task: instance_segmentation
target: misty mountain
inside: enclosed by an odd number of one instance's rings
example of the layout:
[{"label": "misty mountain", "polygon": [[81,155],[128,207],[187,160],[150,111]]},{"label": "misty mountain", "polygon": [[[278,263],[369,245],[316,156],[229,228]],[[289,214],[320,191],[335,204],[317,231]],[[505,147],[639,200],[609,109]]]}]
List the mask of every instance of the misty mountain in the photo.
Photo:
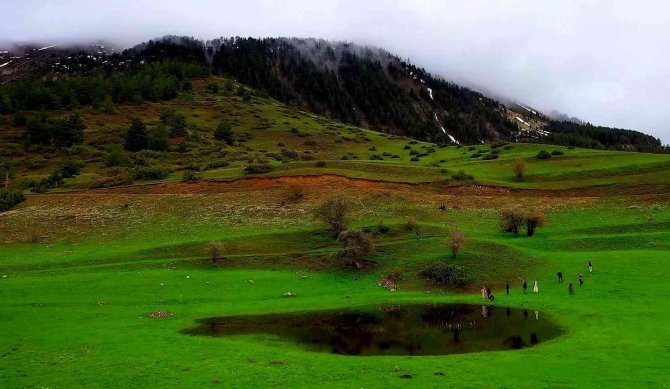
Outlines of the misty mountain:
[{"label": "misty mountain", "polygon": [[[147,42],[121,52],[92,53],[84,51],[59,52],[52,65],[41,74],[32,71],[33,76],[48,73],[59,77],[88,76],[96,71],[111,74],[116,71],[138,70],[150,63],[171,60],[195,63],[209,68],[211,72],[230,76],[262,93],[293,106],[348,123],[388,133],[441,143],[471,144],[498,141],[522,141],[559,144],[568,146],[646,151],[661,151],[660,140],[636,131],[597,127],[569,118],[540,114],[520,104],[505,104],[469,88],[452,83],[382,49],[341,42],[333,42],[317,39],[281,38],[219,38],[204,42],[188,37],[168,36]],[[4,111],[19,110],[27,94],[14,87],[9,86],[0,91]],[[94,91],[81,92],[82,85],[95,83],[78,82],[72,94],[95,95]],[[51,101],[47,95],[39,101]]]}]

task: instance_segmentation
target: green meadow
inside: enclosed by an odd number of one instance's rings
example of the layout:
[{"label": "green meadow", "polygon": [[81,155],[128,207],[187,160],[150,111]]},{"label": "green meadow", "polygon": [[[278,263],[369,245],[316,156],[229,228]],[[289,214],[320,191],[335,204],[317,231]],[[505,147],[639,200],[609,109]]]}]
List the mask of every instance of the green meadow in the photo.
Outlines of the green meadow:
[{"label": "green meadow", "polygon": [[[448,387],[499,388],[666,387],[670,369],[670,333],[668,327],[670,284],[670,156],[523,144],[439,146],[343,125],[257,96],[246,102],[235,93],[210,95],[197,82],[195,91],[167,104],[184,113],[192,127],[187,153],[169,152],[131,155],[133,166],[161,166],[171,169],[166,179],[106,189],[89,188],[107,174],[107,145],[121,140],[132,115],[141,115],[149,125],[158,120],[159,104],[117,108],[116,114],[86,112],[87,142],[71,155],[13,148],[21,140],[18,129],[1,125],[3,155],[12,155],[19,183],[42,178],[70,157],[83,164],[82,174],[49,193],[27,195],[27,200],[0,216],[0,388],[145,387]],[[315,311],[381,304],[453,302],[483,304],[478,290],[485,284],[493,289],[496,309],[520,308],[552,319],[563,335],[532,347],[515,350],[434,356],[352,356],[313,352],[275,335],[262,333],[227,337],[188,336],[180,332],[206,317]],[[339,259],[340,244],[313,211],[331,196],[344,196],[351,204],[348,228],[370,231],[375,248],[359,271]],[[532,237],[501,232],[501,211],[512,208],[541,210],[547,220]],[[436,261],[464,270],[469,284],[461,288],[424,279],[419,273]],[[228,147],[212,139],[213,129],[220,120],[231,121],[235,136],[245,140]],[[467,237],[458,255],[453,258],[444,238],[457,229]],[[244,175],[249,163],[267,163],[273,169],[264,175]],[[391,274],[398,275],[399,290],[393,292],[378,286],[379,280]],[[203,167],[196,182],[181,182],[183,171],[193,164]],[[517,182],[511,166],[518,157],[526,161],[525,179]],[[212,262],[208,251],[212,241],[222,242],[222,258]],[[519,279],[538,281],[539,293],[523,293]],[[540,150],[563,152],[543,161],[535,157]],[[304,192],[300,199],[290,199],[291,188],[297,186]],[[170,317],[151,317],[157,311],[170,312]],[[585,276],[583,288],[576,283],[579,272]],[[556,282],[557,271],[564,273],[565,283]],[[575,283],[575,294],[567,293],[570,280]],[[462,170],[472,179],[453,178]],[[413,223],[421,233],[416,240]],[[510,296],[503,291],[509,281]]]}]

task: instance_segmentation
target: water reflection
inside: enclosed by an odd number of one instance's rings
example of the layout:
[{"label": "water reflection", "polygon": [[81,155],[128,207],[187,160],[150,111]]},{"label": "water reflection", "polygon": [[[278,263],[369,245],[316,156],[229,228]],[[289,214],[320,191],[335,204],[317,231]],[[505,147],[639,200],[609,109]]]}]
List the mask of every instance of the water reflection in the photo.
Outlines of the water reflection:
[{"label": "water reflection", "polygon": [[530,319],[527,311],[505,308],[505,314],[498,314],[493,306],[454,304],[415,304],[368,307],[344,310],[292,313],[266,315],[219,317],[197,320],[197,326],[182,331],[189,335],[226,336],[253,334],[266,334],[275,335],[282,339],[298,343],[312,351],[351,355],[437,355],[495,350],[518,349],[531,346],[560,335],[560,329],[537,312]]}]

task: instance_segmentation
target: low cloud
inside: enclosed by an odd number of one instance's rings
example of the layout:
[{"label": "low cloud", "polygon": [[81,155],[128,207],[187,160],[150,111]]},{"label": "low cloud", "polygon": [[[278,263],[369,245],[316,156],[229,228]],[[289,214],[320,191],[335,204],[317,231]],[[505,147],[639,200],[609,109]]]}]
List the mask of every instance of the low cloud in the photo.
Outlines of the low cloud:
[{"label": "low cloud", "polygon": [[164,0],[70,1],[0,0],[3,17],[0,26],[0,39],[15,41],[63,42],[102,39],[128,46],[165,34],[189,35],[205,39],[221,36],[294,36],[344,40],[381,47],[406,58],[434,73],[484,91],[523,102],[546,112],[557,110],[596,124],[635,129],[660,137],[664,143],[670,143],[670,116],[667,111],[670,100],[670,56],[667,48],[670,41],[670,3],[659,1],[458,1],[426,1],[410,0],[394,3],[383,1],[284,1],[252,0],[230,2],[209,0],[182,1]]}]

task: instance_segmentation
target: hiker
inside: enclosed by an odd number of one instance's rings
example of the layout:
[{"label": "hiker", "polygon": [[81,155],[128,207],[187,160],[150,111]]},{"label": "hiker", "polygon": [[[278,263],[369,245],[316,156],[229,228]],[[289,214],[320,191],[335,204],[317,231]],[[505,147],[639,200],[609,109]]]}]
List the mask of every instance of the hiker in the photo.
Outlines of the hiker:
[{"label": "hiker", "polygon": [[528,285],[526,280],[524,278],[522,285],[522,287],[525,295],[527,293],[527,289]]},{"label": "hiker", "polygon": [[582,287],[584,283],[583,275],[580,273],[578,278],[579,282],[579,286]]},{"label": "hiker", "polygon": [[486,288],[484,285],[481,290],[481,296],[484,301],[486,298]]},{"label": "hiker", "polygon": [[563,275],[561,271],[557,272],[557,274],[558,282],[561,283],[563,282]]},{"label": "hiker", "polygon": [[491,294],[492,296],[491,292],[491,289],[488,287],[486,287],[486,295],[487,299],[490,299]]},{"label": "hiker", "polygon": [[416,240],[420,240],[420,233],[417,229],[416,232]]},{"label": "hiker", "polygon": [[574,290],[573,283],[572,280],[570,283],[569,281],[568,291],[569,289],[569,294],[574,294]]},{"label": "hiker", "polygon": [[593,266],[591,261],[589,259],[588,264],[589,273],[592,273]]},{"label": "hiker", "polygon": [[506,291],[506,295],[509,295],[509,291],[510,287],[509,282],[506,282],[506,286],[505,287]]},{"label": "hiker", "polygon": [[533,293],[539,293],[539,289],[537,280],[535,280],[534,283],[533,289]]}]

